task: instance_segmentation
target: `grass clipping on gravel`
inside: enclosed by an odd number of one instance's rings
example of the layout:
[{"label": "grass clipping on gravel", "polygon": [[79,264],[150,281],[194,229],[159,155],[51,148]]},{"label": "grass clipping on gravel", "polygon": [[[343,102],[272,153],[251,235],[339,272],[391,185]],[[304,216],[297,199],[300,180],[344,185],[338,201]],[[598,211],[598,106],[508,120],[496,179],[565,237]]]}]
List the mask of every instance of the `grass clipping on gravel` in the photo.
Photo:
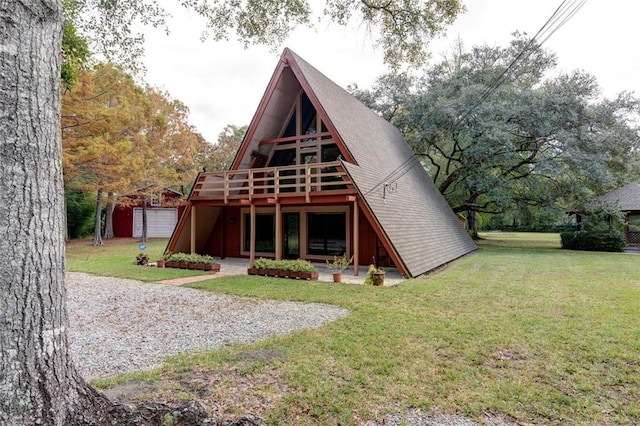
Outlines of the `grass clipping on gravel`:
[{"label": "grass clipping on gravel", "polygon": [[[392,412],[402,412],[410,407],[482,419],[486,413],[501,413],[522,422],[541,424],[636,424],[640,422],[640,326],[640,277],[638,273],[640,257],[626,254],[564,251],[558,248],[557,235],[489,234],[478,253],[459,260],[426,279],[410,280],[395,288],[386,288],[272,279],[261,277],[225,277],[191,286],[207,290],[260,298],[330,303],[349,309],[351,315],[321,328],[270,339],[263,342],[197,355],[174,357],[153,377],[170,393],[163,392],[163,398],[194,398],[210,404],[225,393],[224,389],[248,389],[247,382],[262,383],[247,392],[251,395],[236,400],[263,401],[262,410],[248,402],[246,408],[266,419],[269,424],[354,424]],[[275,351],[282,355],[268,359],[248,360],[240,356],[247,351]],[[209,379],[204,391],[194,389],[190,382]],[[226,414],[242,412],[242,403],[231,406]],[[213,411],[226,412],[218,406]]]}]

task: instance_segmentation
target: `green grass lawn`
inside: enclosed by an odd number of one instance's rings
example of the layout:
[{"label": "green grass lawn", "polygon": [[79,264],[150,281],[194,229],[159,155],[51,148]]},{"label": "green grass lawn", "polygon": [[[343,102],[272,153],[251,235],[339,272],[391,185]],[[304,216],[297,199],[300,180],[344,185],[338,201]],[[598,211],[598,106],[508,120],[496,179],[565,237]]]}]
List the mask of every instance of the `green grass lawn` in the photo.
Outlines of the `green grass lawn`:
[{"label": "green grass lawn", "polygon": [[[66,247],[66,271],[85,272],[97,275],[136,279],[143,281],[150,282],[195,275],[202,275],[202,271],[167,268],[143,267],[136,264],[136,255],[140,253],[139,242],[134,239],[119,239],[115,240],[105,240],[105,246],[93,247],[90,240],[73,241]],[[150,257],[150,262],[154,262],[162,256],[168,241],[167,239],[152,239],[147,242],[145,251]]]},{"label": "green grass lawn", "polygon": [[[352,424],[391,412],[402,412],[409,407],[482,419],[488,413],[498,413],[533,424],[639,424],[640,416],[640,256],[617,253],[592,253],[560,250],[557,234],[511,234],[487,233],[476,254],[468,255],[425,279],[410,280],[394,288],[305,282],[250,276],[224,277],[192,285],[204,290],[250,297],[328,303],[350,309],[351,315],[321,328],[268,339],[259,343],[169,359],[162,369],[93,383],[97,386],[106,387],[129,381],[144,381],[147,391],[141,398],[170,399],[198,399],[215,412],[238,413],[254,412],[266,418],[268,424]],[[75,259],[76,251],[68,250],[69,264],[82,271],[93,256],[83,251],[84,258]],[[250,357],[254,353],[280,354],[273,357]],[[116,263],[116,253],[99,252]]]}]

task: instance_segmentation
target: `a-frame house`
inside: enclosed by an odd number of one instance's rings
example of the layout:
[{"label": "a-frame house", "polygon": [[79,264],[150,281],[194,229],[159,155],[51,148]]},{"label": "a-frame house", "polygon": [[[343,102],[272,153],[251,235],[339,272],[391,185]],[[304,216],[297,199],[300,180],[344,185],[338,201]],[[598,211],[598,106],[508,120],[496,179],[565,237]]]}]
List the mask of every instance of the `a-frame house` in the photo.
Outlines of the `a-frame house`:
[{"label": "a-frame house", "polygon": [[320,261],[344,254],[354,257],[354,266],[375,262],[380,266],[395,266],[405,277],[417,276],[475,250],[475,245],[397,129],[330,80],[289,49],[285,48],[229,172],[200,173],[189,197],[187,206],[168,244],[167,251],[205,253],[221,257],[247,257],[252,262],[255,257],[296,258]]}]

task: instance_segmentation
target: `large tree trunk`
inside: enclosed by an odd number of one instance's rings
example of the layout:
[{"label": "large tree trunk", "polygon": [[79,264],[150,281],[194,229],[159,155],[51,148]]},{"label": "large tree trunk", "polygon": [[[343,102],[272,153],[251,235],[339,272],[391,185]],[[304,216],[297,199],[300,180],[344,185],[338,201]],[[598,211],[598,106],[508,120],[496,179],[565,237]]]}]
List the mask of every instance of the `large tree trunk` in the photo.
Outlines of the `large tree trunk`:
[{"label": "large tree trunk", "polygon": [[64,279],[63,201],[64,193],[62,181],[59,84],[60,76],[61,7],[59,0],[0,0],[0,195],[0,388],[0,425],[24,425],[107,424],[109,401],[86,385],[73,368],[70,358],[67,333],[68,325]]},{"label": "large tree trunk", "polygon": [[110,239],[114,238],[113,225],[113,214],[115,207],[115,203],[114,196],[113,192],[109,192],[108,194],[106,206],[105,226],[104,237],[106,239]]},{"label": "large tree trunk", "polygon": [[60,4],[56,1],[2,1],[0,5],[0,33],[2,49],[0,68],[0,96],[2,119],[0,123],[1,162],[0,173],[0,231],[0,251],[3,259],[0,263],[0,348],[0,419],[2,424],[61,424],[68,415],[68,408],[78,404],[80,384],[69,361],[64,281],[63,209],[59,126],[59,81]]},{"label": "large tree trunk", "polygon": [[468,231],[473,239],[475,240],[479,240],[480,238],[478,233],[476,212],[472,210],[468,210],[466,213],[467,221],[467,225]]},{"label": "large tree trunk", "polygon": [[102,210],[103,192],[100,188],[97,193],[96,205],[96,209],[94,221],[94,235],[92,245],[95,246],[103,246],[101,220]]}]

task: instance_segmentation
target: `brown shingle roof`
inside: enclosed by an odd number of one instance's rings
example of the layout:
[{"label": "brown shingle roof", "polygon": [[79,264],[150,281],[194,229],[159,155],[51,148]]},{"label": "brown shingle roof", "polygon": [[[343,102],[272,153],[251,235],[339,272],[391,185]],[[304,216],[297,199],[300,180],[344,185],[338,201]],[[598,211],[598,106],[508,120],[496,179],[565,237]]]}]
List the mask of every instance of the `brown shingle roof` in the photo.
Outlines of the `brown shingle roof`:
[{"label": "brown shingle roof", "polygon": [[605,201],[618,204],[621,211],[627,211],[636,210],[640,211],[640,181],[636,181],[612,191],[599,198]]},{"label": "brown shingle roof", "polygon": [[357,164],[344,163],[356,186],[411,275],[417,276],[475,250],[476,246],[409,147],[397,128],[375,113],[346,91],[333,82],[289,49],[285,49],[283,55],[297,68],[317,99],[345,145],[355,159]]}]

